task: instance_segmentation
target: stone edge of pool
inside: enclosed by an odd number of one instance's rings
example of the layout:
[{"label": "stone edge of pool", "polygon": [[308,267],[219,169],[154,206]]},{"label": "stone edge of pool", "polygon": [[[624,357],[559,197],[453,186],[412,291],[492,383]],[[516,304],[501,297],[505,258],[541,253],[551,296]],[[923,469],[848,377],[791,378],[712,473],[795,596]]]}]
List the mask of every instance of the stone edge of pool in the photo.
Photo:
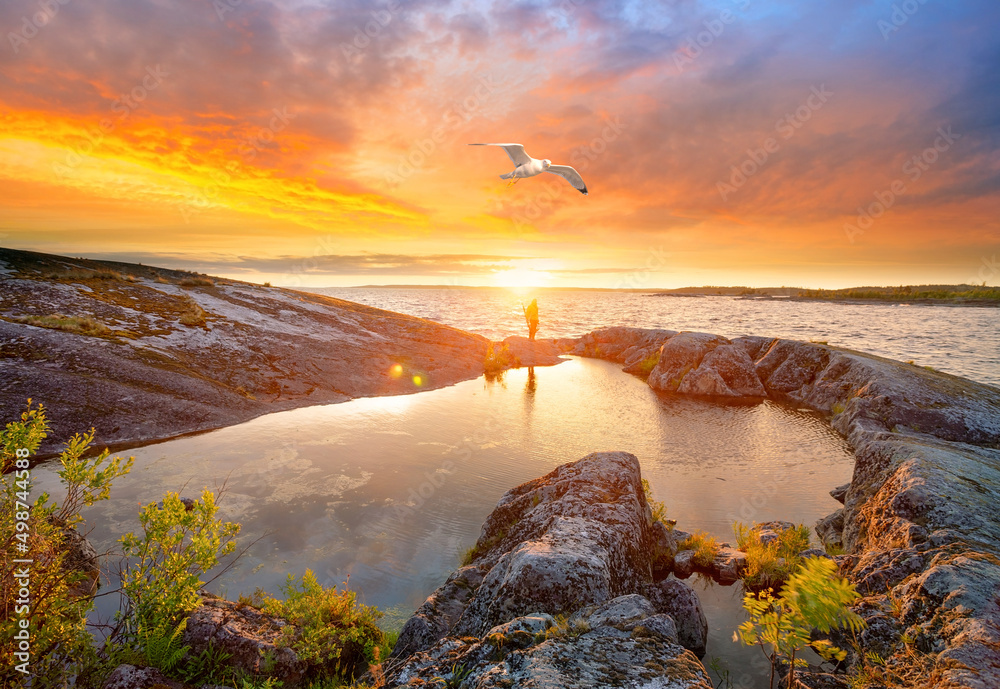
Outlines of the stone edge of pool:
[{"label": "stone edge of pool", "polygon": [[837,494],[845,506],[820,522],[822,538],[845,546],[840,568],[866,598],[857,610],[869,624],[859,638],[862,647],[889,661],[912,664],[911,648],[939,686],[982,688],[1000,686],[1000,524],[1000,389],[913,365],[819,343],[755,337],[729,339],[707,334],[618,327],[597,330],[581,338],[571,351],[624,364],[624,370],[646,376],[651,387],[668,393],[751,399],[770,399],[821,412],[848,441],[856,456],[851,484]]}]

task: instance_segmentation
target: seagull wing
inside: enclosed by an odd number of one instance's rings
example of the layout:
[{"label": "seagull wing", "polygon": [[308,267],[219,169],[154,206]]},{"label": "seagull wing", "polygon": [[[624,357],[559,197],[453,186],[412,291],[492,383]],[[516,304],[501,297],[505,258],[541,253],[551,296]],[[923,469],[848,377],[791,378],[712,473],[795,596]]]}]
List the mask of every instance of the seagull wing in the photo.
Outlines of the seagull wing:
[{"label": "seagull wing", "polygon": [[516,167],[530,162],[531,158],[525,153],[524,148],[521,144],[513,143],[474,143],[468,145],[497,146],[502,147],[506,152]]},{"label": "seagull wing", "polygon": [[587,187],[579,173],[572,166],[558,165],[550,165],[546,171],[557,175],[565,179],[575,188],[585,195],[589,194],[588,193]]}]

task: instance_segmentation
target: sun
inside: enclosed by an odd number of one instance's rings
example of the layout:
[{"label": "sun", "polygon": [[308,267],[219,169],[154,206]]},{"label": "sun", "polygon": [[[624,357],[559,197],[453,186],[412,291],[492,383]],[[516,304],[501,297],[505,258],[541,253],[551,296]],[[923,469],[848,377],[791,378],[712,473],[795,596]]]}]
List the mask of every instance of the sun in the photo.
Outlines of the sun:
[{"label": "sun", "polygon": [[506,270],[500,271],[495,274],[493,279],[496,286],[510,288],[516,290],[544,286],[546,282],[552,279],[552,275],[544,271],[535,270],[526,268],[514,268]]}]

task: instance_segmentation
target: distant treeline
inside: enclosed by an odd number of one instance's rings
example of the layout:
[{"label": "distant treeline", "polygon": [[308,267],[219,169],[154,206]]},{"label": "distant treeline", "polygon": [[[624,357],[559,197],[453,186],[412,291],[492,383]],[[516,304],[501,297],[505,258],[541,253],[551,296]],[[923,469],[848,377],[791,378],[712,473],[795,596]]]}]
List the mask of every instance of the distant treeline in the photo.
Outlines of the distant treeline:
[{"label": "distant treeline", "polygon": [[902,301],[933,299],[934,300],[987,300],[1000,301],[1000,288],[968,285],[932,285],[908,286],[893,287],[862,287],[831,290],[818,289],[814,290],[800,290],[797,295],[802,298],[819,299],[848,299]]}]

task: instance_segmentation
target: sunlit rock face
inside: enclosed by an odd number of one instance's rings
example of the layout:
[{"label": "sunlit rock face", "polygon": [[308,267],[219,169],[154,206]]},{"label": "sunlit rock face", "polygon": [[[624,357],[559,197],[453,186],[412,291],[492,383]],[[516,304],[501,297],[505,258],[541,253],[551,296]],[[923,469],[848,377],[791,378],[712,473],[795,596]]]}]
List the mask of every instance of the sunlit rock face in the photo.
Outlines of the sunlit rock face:
[{"label": "sunlit rock face", "polygon": [[434,593],[405,625],[395,651],[390,686],[419,686],[462,668],[471,687],[674,687],[678,689],[712,687],[697,655],[704,654],[707,624],[696,595],[686,584],[672,580],[653,581],[652,553],[659,537],[643,492],[638,460],[626,452],[595,453],[506,492],[486,521],[468,566],[459,569]]}]

